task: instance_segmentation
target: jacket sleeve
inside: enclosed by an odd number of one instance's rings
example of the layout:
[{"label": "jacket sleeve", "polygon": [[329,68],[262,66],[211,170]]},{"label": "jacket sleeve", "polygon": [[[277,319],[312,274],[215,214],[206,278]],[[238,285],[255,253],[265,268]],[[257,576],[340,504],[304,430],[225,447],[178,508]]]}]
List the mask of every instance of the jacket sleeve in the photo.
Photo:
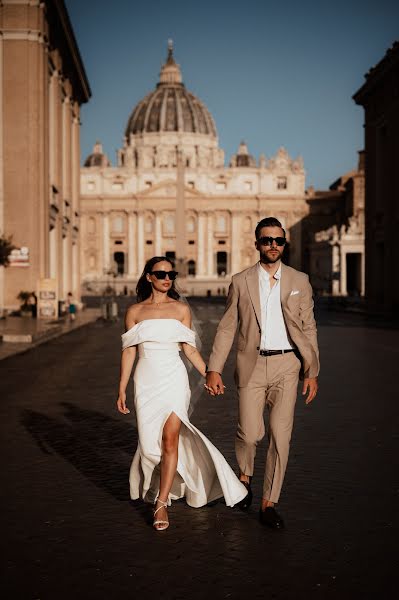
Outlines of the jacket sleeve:
[{"label": "jacket sleeve", "polygon": [[238,309],[239,293],[237,289],[237,285],[233,278],[229,288],[224,314],[218,326],[208,366],[208,371],[215,371],[221,374],[233,343],[237,328],[238,322]]},{"label": "jacket sleeve", "polygon": [[315,377],[318,375],[320,367],[319,360],[319,351],[317,337],[317,331],[316,322],[314,316],[314,310],[313,291],[307,275],[306,278],[306,282],[300,305],[300,318],[302,322],[302,331],[309,341],[314,351],[315,357],[310,366],[309,371],[305,373],[305,377]]}]

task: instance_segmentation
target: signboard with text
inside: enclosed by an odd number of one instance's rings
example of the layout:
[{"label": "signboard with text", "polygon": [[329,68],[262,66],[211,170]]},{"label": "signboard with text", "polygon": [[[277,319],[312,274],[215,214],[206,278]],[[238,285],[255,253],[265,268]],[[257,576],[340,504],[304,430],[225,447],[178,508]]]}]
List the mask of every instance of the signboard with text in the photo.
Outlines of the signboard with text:
[{"label": "signboard with text", "polygon": [[37,317],[43,319],[56,319],[58,316],[58,301],[56,280],[44,278],[38,280],[38,292],[37,294],[38,298]]},{"label": "signboard with text", "polygon": [[30,267],[29,258],[29,247],[23,246],[19,248],[14,248],[11,252],[8,258],[10,267]]}]

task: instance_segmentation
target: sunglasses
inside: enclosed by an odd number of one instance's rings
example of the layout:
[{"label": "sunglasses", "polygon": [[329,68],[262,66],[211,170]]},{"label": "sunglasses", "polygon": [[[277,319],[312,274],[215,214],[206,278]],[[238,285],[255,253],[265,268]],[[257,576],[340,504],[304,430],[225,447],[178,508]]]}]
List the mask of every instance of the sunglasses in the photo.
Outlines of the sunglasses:
[{"label": "sunglasses", "polygon": [[274,238],[269,236],[265,236],[265,237],[258,238],[257,242],[262,245],[267,246],[272,246],[274,240],[276,242],[277,246],[284,246],[286,243],[286,238],[284,237],[278,237]]},{"label": "sunglasses", "polygon": [[150,272],[150,275],[154,275],[158,280],[165,280],[168,275],[169,280],[174,281],[179,273],[176,271],[172,270],[170,271],[154,271]]}]

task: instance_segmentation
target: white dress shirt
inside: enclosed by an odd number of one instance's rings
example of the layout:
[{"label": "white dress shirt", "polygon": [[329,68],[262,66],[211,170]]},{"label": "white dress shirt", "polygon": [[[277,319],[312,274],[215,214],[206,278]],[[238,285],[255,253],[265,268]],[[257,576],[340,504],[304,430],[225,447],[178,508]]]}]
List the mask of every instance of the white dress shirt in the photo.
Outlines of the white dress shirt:
[{"label": "white dress shirt", "polygon": [[280,295],[281,263],[274,276],[275,282],[272,288],[270,285],[269,275],[259,262],[258,266],[259,278],[259,290],[261,310],[261,342],[260,349],[265,350],[286,350],[294,347],[290,341],[284,320],[282,311]]}]

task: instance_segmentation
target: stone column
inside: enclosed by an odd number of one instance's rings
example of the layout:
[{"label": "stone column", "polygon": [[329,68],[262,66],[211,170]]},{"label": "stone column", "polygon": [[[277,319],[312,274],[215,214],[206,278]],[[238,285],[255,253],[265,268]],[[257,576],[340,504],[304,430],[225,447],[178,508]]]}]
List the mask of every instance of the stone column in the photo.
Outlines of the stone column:
[{"label": "stone column", "polygon": [[340,292],[340,281],[334,277],[334,274],[340,272],[340,254],[339,247],[336,243],[332,247],[332,272],[333,276],[332,283],[332,296],[339,296]]},{"label": "stone column", "polygon": [[63,268],[62,272],[63,276],[63,298],[66,299],[68,292],[71,291],[70,280],[70,276],[71,268],[70,270],[69,251],[69,235],[68,235],[62,239],[62,252]]},{"label": "stone column", "polygon": [[103,213],[103,269],[104,273],[110,270],[110,240],[109,238],[110,234],[109,225],[109,218],[108,214]]},{"label": "stone column", "polygon": [[340,273],[340,295],[342,296],[346,296],[347,294],[347,283],[346,260],[346,253],[343,248],[342,243],[340,246],[340,268],[341,266]]},{"label": "stone column", "polygon": [[144,267],[144,216],[141,212],[138,215],[137,245],[138,267],[138,272],[140,275]]},{"label": "stone column", "polygon": [[209,212],[207,214],[207,276],[211,277],[214,276],[214,266],[213,237],[213,213]]},{"label": "stone column", "polygon": [[137,273],[137,247],[135,243],[137,236],[137,214],[134,212],[129,212],[128,215],[128,276],[131,277],[135,276]]},{"label": "stone column", "polygon": [[206,213],[200,212],[198,215],[198,220],[197,259],[197,274],[201,277],[206,275],[205,250],[205,231],[206,217]]},{"label": "stone column", "polygon": [[364,248],[361,252],[361,296],[365,296],[365,255]]},{"label": "stone column", "polygon": [[72,248],[72,293],[79,298],[78,294],[79,286],[79,264],[78,255],[79,251],[77,243],[73,243]]},{"label": "stone column", "polygon": [[[4,79],[3,74],[3,36],[0,36],[0,233],[5,233],[4,224],[4,184],[3,169],[4,165],[3,144],[3,83]],[[5,267],[0,266],[0,314],[4,306],[5,290]]]},{"label": "stone column", "polygon": [[162,235],[161,218],[158,213],[156,213],[155,218],[155,255],[157,256],[161,256],[162,254]]},{"label": "stone column", "polygon": [[242,269],[241,260],[241,246],[240,213],[232,213],[231,218],[231,274],[237,273]]}]

